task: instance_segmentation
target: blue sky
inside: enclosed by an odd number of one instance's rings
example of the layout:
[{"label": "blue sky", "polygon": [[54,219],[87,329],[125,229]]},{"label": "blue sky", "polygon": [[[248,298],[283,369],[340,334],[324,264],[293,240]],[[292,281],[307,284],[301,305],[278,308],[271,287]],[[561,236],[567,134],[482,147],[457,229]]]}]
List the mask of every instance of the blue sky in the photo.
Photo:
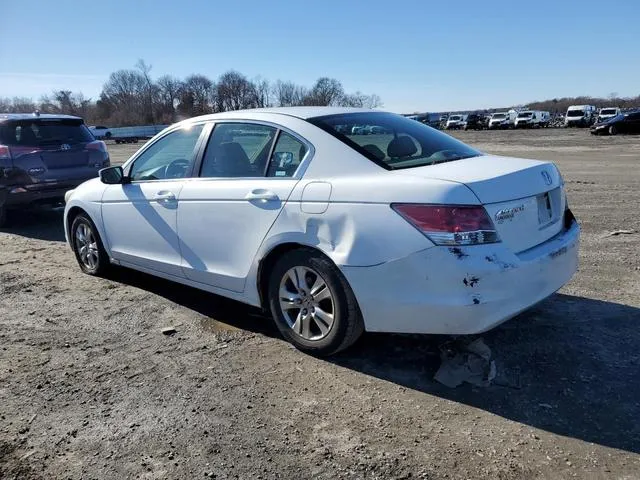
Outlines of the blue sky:
[{"label": "blue sky", "polygon": [[0,0],[0,96],[26,96],[36,98],[55,89],[72,89],[95,99],[111,71],[133,67],[140,57],[152,66],[153,77],[168,73],[181,77],[198,72],[214,78],[232,68],[252,78],[285,79],[310,86],[320,75],[339,78],[346,90],[379,94],[388,110],[400,112],[452,110],[514,105],[547,98],[580,95],[608,96],[612,91],[624,96],[640,95],[640,0],[535,0],[530,2],[493,0],[415,1],[280,0],[194,1],[106,0],[102,1],[32,0],[28,2]]}]

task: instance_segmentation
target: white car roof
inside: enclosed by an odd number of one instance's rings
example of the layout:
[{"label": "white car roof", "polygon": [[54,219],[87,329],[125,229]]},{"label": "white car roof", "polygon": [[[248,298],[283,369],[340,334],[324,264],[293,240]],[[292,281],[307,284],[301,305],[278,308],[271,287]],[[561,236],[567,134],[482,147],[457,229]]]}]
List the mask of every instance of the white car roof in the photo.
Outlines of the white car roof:
[{"label": "white car roof", "polygon": [[233,111],[229,111],[201,116],[188,119],[186,122],[200,120],[214,120],[220,118],[246,118],[244,119],[258,118],[263,114],[274,114],[290,116],[305,120],[310,118],[328,115],[354,113],[377,112],[382,112],[382,110],[377,110],[362,108],[334,107],[278,107],[249,109]]}]

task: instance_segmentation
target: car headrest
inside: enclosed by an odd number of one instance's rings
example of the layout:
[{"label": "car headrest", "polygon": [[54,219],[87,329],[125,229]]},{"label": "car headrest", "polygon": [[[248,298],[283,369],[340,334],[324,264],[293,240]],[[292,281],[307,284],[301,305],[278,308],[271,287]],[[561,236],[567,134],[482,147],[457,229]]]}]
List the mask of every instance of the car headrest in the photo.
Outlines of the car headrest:
[{"label": "car headrest", "polygon": [[384,152],[377,146],[373,144],[368,144],[361,147],[364,149],[378,160],[383,160],[386,156]]},{"label": "car headrest", "polygon": [[406,135],[402,135],[395,138],[390,142],[387,148],[387,153],[390,158],[396,158],[407,157],[413,155],[417,152],[417,148],[414,142],[410,137]]}]

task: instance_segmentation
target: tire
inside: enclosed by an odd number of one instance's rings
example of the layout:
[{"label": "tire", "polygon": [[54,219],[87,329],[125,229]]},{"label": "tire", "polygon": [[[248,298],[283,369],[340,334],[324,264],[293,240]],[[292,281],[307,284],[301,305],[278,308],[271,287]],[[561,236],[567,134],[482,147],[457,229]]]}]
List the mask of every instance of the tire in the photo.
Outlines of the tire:
[{"label": "tire", "polygon": [[615,125],[611,125],[608,129],[608,130],[609,135],[616,135],[618,134],[618,130],[616,126]]},{"label": "tire", "polygon": [[287,253],[277,260],[269,274],[268,291],[269,307],[274,320],[283,337],[301,351],[317,356],[329,356],[345,349],[354,344],[364,331],[364,325],[361,313],[354,295],[348,283],[338,268],[329,260],[317,251],[305,248],[301,248]]},{"label": "tire", "polygon": [[0,206],[0,228],[6,227],[8,222],[7,217],[7,210],[5,206],[3,205],[4,206]]},{"label": "tire", "polygon": [[[97,276],[105,275],[110,266],[110,261],[94,223],[85,213],[80,213],[73,220],[70,232],[70,238],[72,243],[72,247],[77,261],[82,271],[88,275]],[[83,253],[83,247],[88,249],[90,253],[85,257]],[[84,234],[79,234],[80,229],[84,229]],[[81,239],[86,238],[86,243]]]}]

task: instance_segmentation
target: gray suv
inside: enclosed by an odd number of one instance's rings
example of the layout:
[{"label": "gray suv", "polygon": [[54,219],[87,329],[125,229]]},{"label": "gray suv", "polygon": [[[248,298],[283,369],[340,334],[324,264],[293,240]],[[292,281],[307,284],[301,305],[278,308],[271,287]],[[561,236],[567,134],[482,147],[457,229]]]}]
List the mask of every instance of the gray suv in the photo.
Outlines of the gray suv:
[{"label": "gray suv", "polygon": [[7,210],[23,208],[43,204],[54,205],[63,203],[65,192],[98,175],[100,169],[111,166],[105,143],[95,139],[80,117],[62,115],[36,114],[0,114],[0,226],[5,225]]}]

